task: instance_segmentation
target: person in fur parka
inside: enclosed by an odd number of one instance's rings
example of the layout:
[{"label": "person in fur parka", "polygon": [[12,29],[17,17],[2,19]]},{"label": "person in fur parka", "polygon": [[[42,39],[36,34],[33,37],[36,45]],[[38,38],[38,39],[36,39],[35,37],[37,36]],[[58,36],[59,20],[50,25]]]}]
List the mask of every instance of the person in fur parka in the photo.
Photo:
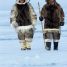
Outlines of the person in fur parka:
[{"label": "person in fur parka", "polygon": [[46,3],[43,7],[41,11],[41,16],[39,18],[40,21],[43,21],[44,18],[44,29],[43,38],[44,36],[46,46],[44,47],[48,50],[52,49],[51,48],[51,40],[53,39],[54,46],[54,50],[58,50],[58,44],[60,37],[60,31],[61,31],[60,27],[63,26],[64,26],[64,12],[60,5],[55,1],[57,0],[46,0]]},{"label": "person in fur parka", "polygon": [[20,42],[21,46],[21,50],[26,50],[26,49],[30,50],[31,48],[31,43],[33,38],[34,32],[34,28],[37,18],[36,14],[31,4],[31,2],[30,4],[28,0],[16,0],[16,2],[11,10],[11,15],[10,19],[11,27],[12,25],[15,29],[18,35],[18,38]]}]

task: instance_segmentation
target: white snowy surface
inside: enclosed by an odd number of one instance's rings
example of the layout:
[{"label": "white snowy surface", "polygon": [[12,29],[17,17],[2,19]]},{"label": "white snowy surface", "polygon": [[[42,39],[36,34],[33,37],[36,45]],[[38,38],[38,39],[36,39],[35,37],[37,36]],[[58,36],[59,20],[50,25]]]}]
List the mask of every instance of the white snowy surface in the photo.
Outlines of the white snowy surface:
[{"label": "white snowy surface", "polygon": [[[63,7],[65,14],[65,26],[63,27],[61,27],[61,38],[59,44],[59,49],[58,51],[54,51],[53,48],[53,43],[52,46],[52,50],[50,51],[46,51],[44,47],[45,47],[44,44],[42,33],[41,26],[41,24],[39,20],[37,20],[36,28],[33,40],[31,45],[32,49],[29,51],[25,50],[27,51],[21,51],[20,49],[20,45],[18,40],[17,35],[14,29],[12,27],[11,29],[10,22],[10,11],[12,7],[12,6],[15,2],[15,0],[1,0],[0,3],[0,67],[67,67],[67,22],[66,24],[67,16],[67,11],[66,7],[67,5],[67,1],[65,0],[57,0],[61,5]],[[39,1],[39,2],[41,6],[41,9],[44,3],[45,3],[44,0],[34,0],[34,1],[32,0],[30,1],[34,8],[36,12],[38,17],[39,17],[38,6],[38,1]]]}]

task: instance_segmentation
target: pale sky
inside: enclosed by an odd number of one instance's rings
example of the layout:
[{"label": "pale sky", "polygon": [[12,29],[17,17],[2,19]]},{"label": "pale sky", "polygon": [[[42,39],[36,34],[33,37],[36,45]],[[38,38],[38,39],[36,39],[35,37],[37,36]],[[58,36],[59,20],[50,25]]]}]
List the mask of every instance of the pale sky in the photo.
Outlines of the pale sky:
[{"label": "pale sky", "polygon": [[[15,3],[16,0],[0,0],[0,10],[9,10],[14,3]],[[66,7],[67,6],[67,0],[57,0],[57,2],[59,2],[61,4],[62,7]],[[33,3],[36,4],[36,2],[38,2],[38,1],[41,2],[41,4],[44,4],[45,0],[30,0],[31,1],[31,3]],[[35,1],[37,1],[35,2]],[[34,1],[34,2],[33,1]]]}]

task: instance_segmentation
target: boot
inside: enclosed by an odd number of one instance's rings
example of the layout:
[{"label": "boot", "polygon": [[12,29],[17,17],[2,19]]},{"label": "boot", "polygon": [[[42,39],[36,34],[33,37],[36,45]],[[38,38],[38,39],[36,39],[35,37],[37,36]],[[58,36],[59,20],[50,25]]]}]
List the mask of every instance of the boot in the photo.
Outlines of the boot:
[{"label": "boot", "polygon": [[31,43],[30,42],[26,42],[26,48],[27,50],[31,50],[31,44],[30,46]]},{"label": "boot", "polygon": [[21,50],[26,50],[26,43],[24,42],[25,43],[21,43]]},{"label": "boot", "polygon": [[58,42],[54,42],[54,50],[58,50]]},{"label": "boot", "polygon": [[46,49],[47,50],[51,50],[51,42],[46,42],[45,50]]}]

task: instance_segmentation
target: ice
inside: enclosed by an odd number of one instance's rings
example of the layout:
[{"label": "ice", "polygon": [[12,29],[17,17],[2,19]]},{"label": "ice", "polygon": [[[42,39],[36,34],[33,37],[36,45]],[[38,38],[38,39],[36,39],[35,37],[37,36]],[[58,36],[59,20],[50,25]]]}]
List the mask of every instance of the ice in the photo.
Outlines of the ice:
[{"label": "ice", "polygon": [[[0,67],[67,67],[67,22],[66,24],[67,20],[66,22],[67,18],[67,12],[66,7],[67,9],[66,5],[67,7],[67,2],[66,0],[62,0],[61,2],[61,0],[57,0],[58,2],[59,3],[60,3],[64,10],[65,14],[65,26],[63,27],[61,27],[61,38],[59,44],[59,49],[58,51],[54,51],[53,48],[51,49],[53,50],[49,51],[45,50],[44,42],[43,38],[41,23],[39,20],[40,19],[37,19],[36,28],[33,40],[31,45],[32,49],[27,51],[28,50],[24,51],[21,51],[20,49],[20,45],[18,40],[17,35],[14,29],[11,27],[10,22],[10,11],[12,7],[12,6],[15,2],[15,0],[1,0],[0,3]],[[42,8],[42,7],[45,2],[45,0],[30,0],[30,2],[33,6],[37,14],[37,17],[39,17],[39,16],[38,1],[40,4],[40,8]],[[52,45],[51,47],[53,47],[53,44]]]}]

